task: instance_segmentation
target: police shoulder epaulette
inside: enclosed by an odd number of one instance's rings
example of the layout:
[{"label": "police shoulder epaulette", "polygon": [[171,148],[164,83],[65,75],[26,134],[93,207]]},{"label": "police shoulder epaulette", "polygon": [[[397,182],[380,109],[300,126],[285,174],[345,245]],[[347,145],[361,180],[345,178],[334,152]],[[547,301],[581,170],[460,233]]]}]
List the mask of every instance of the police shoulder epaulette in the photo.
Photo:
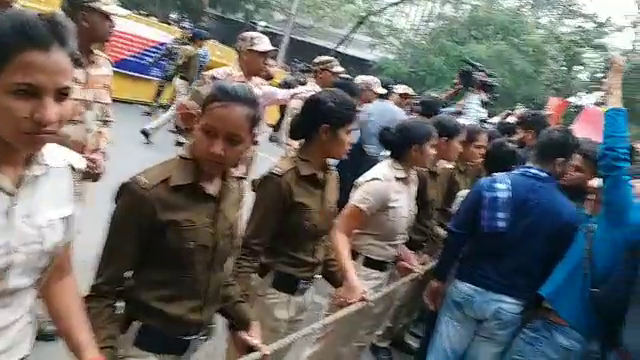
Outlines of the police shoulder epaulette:
[{"label": "police shoulder epaulette", "polygon": [[131,181],[139,186],[144,189],[148,190],[154,187],[171,176],[175,168],[175,166],[178,158],[174,158],[161,163],[146,169],[140,173],[131,178]]},{"label": "police shoulder epaulette", "polygon": [[441,161],[438,161],[437,165],[436,165],[438,169],[453,169],[455,168],[455,164],[452,163],[444,160],[439,160]]},{"label": "police shoulder epaulette", "polygon": [[107,60],[113,67],[113,62],[109,56],[105,53],[99,50],[94,50],[94,54],[99,57],[105,60]]},{"label": "police shoulder epaulette", "polygon": [[277,162],[275,166],[271,168],[270,173],[280,176],[284,175],[284,174],[292,169],[296,166],[294,159],[290,157],[284,157]]}]

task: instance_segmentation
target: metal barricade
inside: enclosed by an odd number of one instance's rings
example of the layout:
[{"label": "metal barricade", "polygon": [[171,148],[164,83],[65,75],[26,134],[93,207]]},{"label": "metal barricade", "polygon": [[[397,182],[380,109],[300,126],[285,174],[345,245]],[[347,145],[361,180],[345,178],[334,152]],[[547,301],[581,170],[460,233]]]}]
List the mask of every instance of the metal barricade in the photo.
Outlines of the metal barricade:
[{"label": "metal barricade", "polygon": [[[373,332],[379,330],[387,323],[394,312],[389,308],[382,312],[379,311],[380,307],[385,308],[385,304],[402,302],[404,294],[415,296],[420,292],[415,290],[420,286],[425,273],[431,271],[433,263],[422,272],[409,275],[391,284],[381,291],[373,295],[368,301],[355,304],[340,310],[292,334],[273,343],[268,346],[271,359],[282,359],[283,355],[279,351],[290,351],[287,360],[307,359],[308,351],[315,350],[314,354],[323,353],[319,356],[315,355],[308,358],[310,360],[336,358],[336,355],[330,355],[336,350],[353,346],[355,334],[362,331],[365,326]],[[193,355],[192,360],[199,360],[212,359],[215,354],[219,354],[218,344],[213,341],[208,341]],[[253,353],[240,358],[239,360],[258,360],[263,356],[258,353]],[[297,354],[292,357],[291,348],[298,349]]]}]

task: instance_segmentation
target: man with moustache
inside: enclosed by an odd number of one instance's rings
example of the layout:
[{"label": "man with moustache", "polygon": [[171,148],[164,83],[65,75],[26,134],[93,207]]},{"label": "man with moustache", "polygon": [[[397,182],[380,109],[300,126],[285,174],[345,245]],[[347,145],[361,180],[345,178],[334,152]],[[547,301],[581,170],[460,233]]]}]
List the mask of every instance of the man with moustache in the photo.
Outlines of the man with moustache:
[{"label": "man with moustache", "polygon": [[550,126],[547,115],[544,111],[527,110],[517,116],[516,125],[516,134],[513,138],[517,143],[519,147],[523,149],[524,155],[527,159],[530,159],[533,147],[537,141],[539,134],[545,129]]}]

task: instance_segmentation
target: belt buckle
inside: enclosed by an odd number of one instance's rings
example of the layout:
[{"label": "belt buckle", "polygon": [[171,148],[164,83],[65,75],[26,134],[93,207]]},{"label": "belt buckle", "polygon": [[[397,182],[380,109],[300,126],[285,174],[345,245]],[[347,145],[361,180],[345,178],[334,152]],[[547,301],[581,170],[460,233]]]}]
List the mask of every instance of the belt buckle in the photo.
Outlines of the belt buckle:
[{"label": "belt buckle", "polygon": [[206,330],[202,330],[198,333],[194,335],[184,336],[177,337],[183,340],[187,340],[189,341],[205,339],[209,337],[209,333],[208,329]]},{"label": "belt buckle", "polygon": [[298,285],[294,295],[299,296],[304,295],[308,289],[313,285],[314,279],[312,278],[313,279],[299,280]]}]

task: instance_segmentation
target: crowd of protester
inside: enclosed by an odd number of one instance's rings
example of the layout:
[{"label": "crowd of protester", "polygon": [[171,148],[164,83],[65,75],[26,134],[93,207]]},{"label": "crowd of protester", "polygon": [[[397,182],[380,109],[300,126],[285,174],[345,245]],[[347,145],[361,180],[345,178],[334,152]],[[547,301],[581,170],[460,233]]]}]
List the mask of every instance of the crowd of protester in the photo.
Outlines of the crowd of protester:
[{"label": "crowd of protester", "polygon": [[[359,360],[367,348],[376,359],[393,359],[393,350],[416,321],[426,327],[415,359],[580,359],[588,353],[630,359],[620,338],[637,273],[640,214],[634,192],[633,150],[630,140],[628,115],[622,104],[623,57],[613,56],[607,83],[607,107],[602,144],[576,138],[567,126],[550,126],[544,110],[516,108],[490,127],[483,102],[488,98],[483,86],[462,89],[458,81],[448,94],[418,96],[410,86],[388,83],[370,75],[349,76],[336,57],[320,56],[313,61],[311,73],[284,80],[279,88],[268,84],[275,48],[264,34],[248,31],[237,38],[238,61],[233,66],[202,72],[199,49],[206,34],[194,32],[172,78],[176,93],[174,105],[140,132],[147,141],[163,125],[174,121],[182,148],[178,156],[145,169],[120,185],[94,282],[83,300],[73,277],[70,260],[85,180],[98,181],[105,168],[111,98],[100,101],[101,127],[76,139],[73,130],[95,111],[95,97],[80,96],[96,72],[108,87],[112,70],[91,46],[109,38],[117,11],[105,0],[76,0],[66,3],[65,14],[36,14],[17,9],[0,12],[0,109],[3,114],[0,136],[0,306],[0,359],[25,360],[31,352],[37,324],[33,311],[40,296],[61,336],[77,359],[185,359],[212,336],[211,325],[216,312],[229,320],[228,360],[256,351],[269,355],[266,346],[303,328],[312,306],[323,306],[326,316],[364,300],[408,274],[421,273],[421,297],[411,290],[375,304],[356,330],[345,334],[339,326],[328,326],[297,358]],[[246,226],[241,214],[265,107],[279,104],[282,114],[268,140],[287,149],[271,169],[250,184],[256,198]],[[334,289],[329,300],[318,296],[321,277]],[[462,101],[449,106],[453,95],[466,91]],[[279,348],[278,359],[293,350]],[[339,337],[351,340],[331,347]]]}]

